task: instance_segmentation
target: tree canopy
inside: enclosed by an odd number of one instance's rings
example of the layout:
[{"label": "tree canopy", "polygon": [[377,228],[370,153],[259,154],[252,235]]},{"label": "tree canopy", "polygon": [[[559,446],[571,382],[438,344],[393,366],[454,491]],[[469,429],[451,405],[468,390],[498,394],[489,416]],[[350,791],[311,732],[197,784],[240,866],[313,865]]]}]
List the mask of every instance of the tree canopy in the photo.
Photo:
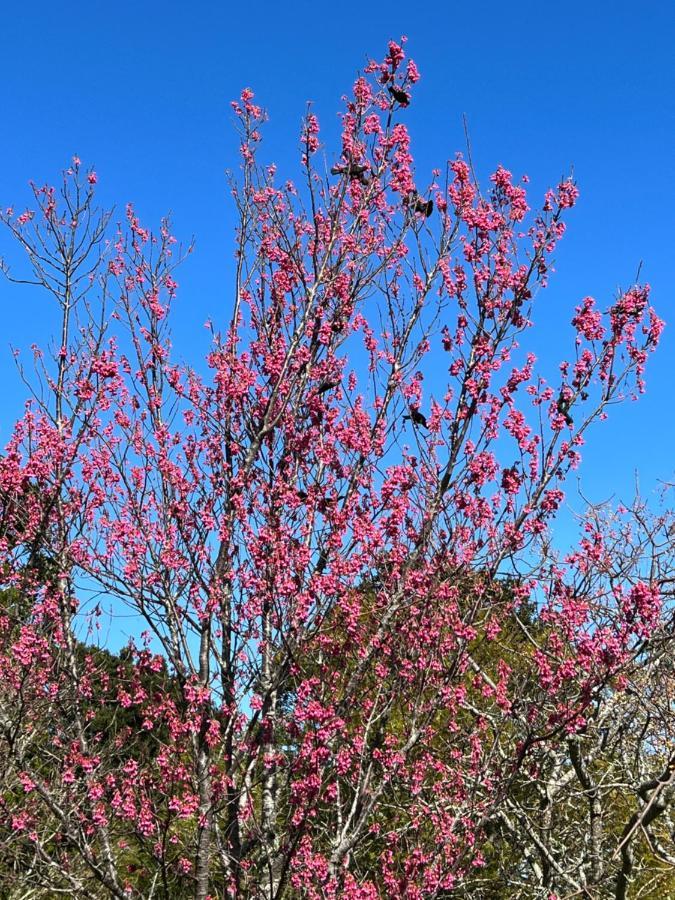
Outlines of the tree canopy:
[{"label": "tree canopy", "polygon": [[[553,551],[551,532],[590,427],[614,404],[643,390],[645,366],[663,330],[645,285],[631,284],[602,308],[588,296],[571,311],[570,354],[547,382],[526,339],[578,189],[572,178],[563,179],[531,210],[524,183],[500,165],[484,190],[461,154],[423,180],[415,171],[406,117],[420,73],[393,41],[383,60],[369,62],[344,103],[340,147],[322,149],[318,117],[309,111],[300,135],[299,178],[288,182],[260,155],[265,114],[248,88],[232,106],[240,129],[241,169],[231,188],[239,217],[232,305],[212,328],[205,370],[174,360],[169,333],[179,265],[186,254],[165,220],[154,233],[128,205],[122,223],[96,206],[97,173],[74,158],[58,187],[33,185],[32,206],[0,217],[27,255],[29,271],[8,277],[39,285],[52,296],[60,317],[54,349],[36,352],[31,397],[0,459],[0,746],[6,765],[0,790],[0,878],[8,897],[222,898],[544,898],[658,896],[673,889],[671,683],[672,655],[672,517],[646,509],[587,509],[579,546],[565,555]],[[134,642],[118,656],[82,638],[92,590],[143,623]]]}]

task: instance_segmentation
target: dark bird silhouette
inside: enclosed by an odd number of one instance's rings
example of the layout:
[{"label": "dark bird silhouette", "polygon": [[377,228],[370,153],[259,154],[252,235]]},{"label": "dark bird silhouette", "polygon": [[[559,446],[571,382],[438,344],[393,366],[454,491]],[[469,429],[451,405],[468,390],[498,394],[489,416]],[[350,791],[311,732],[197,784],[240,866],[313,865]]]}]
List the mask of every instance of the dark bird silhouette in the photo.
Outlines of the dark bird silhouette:
[{"label": "dark bird silhouette", "polygon": [[573,419],[569,412],[570,405],[570,401],[561,394],[557,402],[557,409],[559,414],[563,416],[567,425],[572,427],[573,423]]},{"label": "dark bird silhouette", "polygon": [[401,89],[394,86],[389,86],[388,90],[395,101],[399,103],[400,105],[405,107],[409,105],[410,97],[408,93]]},{"label": "dark bird silhouette", "polygon": [[324,514],[341,502],[345,500],[347,493],[334,497],[322,497],[317,504],[317,510],[322,514]]},{"label": "dark bird silhouette", "polygon": [[412,207],[414,211],[422,214],[427,218],[432,214],[434,207],[434,203],[432,199],[426,200],[420,196],[415,192],[411,192],[404,200],[405,205]]},{"label": "dark bird silhouette", "polygon": [[321,395],[339,386],[340,381],[333,381],[329,379],[324,379],[317,388],[317,394]]},{"label": "dark bird silhouette", "polygon": [[424,214],[424,216],[428,218],[432,213],[434,208],[434,204],[432,199],[430,199],[426,202],[420,198],[417,198],[415,205],[415,211]]},{"label": "dark bird silhouette", "polygon": [[411,407],[410,408],[409,414],[403,416],[403,420],[411,420],[415,426],[416,425],[428,428],[427,421],[425,415],[418,409]]},{"label": "dark bird silhouette", "polygon": [[368,174],[369,166],[361,164],[351,163],[348,165],[333,165],[330,171],[332,175],[347,174],[351,180],[358,180],[361,184],[365,186],[369,184],[369,179]]}]

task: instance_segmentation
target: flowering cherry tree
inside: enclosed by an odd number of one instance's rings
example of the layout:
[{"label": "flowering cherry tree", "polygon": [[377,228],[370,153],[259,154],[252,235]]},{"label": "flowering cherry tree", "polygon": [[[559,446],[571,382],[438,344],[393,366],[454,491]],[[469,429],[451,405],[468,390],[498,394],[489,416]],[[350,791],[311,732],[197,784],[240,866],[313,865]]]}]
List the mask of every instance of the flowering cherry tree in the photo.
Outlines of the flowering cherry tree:
[{"label": "flowering cherry tree", "polygon": [[[602,312],[586,297],[571,314],[571,352],[553,383],[543,380],[525,343],[536,292],[545,285],[578,188],[568,179],[546,193],[539,211],[530,211],[524,185],[499,166],[484,192],[461,155],[423,182],[415,171],[405,117],[420,73],[393,41],[383,61],[369,63],[345,103],[340,147],[322,152],[318,118],[307,114],[298,149],[299,179],[283,183],[260,157],[264,114],[249,89],[233,105],[241,136],[242,175],[232,186],[239,217],[232,307],[214,320],[207,376],[172,360],[169,326],[182,251],[165,221],[152,233],[129,206],[120,225],[95,206],[96,174],[74,159],[59,188],[34,186],[31,207],[1,217],[30,260],[30,273],[8,276],[43,286],[60,310],[59,333],[51,353],[36,349],[31,395],[0,460],[0,569],[5,600],[0,615],[0,744],[6,764],[0,796],[5,856],[29,886],[84,897],[422,898],[460,895],[480,881],[496,829],[526,835],[521,882],[543,897],[593,883],[599,868],[559,874],[552,850],[518,812],[514,785],[543,774],[542,756],[573,746],[609,690],[621,697],[638,647],[662,626],[662,584],[648,573],[605,587],[600,540],[590,528],[578,552],[559,562],[548,551],[549,531],[589,427],[610,404],[643,390],[643,368],[662,331],[644,285],[631,285]],[[143,625],[118,667],[78,635],[97,611],[88,600],[92,590]]]}]

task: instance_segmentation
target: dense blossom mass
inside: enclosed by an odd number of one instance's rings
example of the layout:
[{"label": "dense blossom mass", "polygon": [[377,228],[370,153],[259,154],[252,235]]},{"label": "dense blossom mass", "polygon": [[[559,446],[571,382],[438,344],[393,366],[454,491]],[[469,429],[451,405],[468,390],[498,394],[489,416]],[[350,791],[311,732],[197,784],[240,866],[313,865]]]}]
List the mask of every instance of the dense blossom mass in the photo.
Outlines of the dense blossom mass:
[{"label": "dense blossom mass", "polygon": [[[319,118],[310,111],[301,130],[298,182],[280,181],[275,166],[259,162],[264,113],[249,89],[233,105],[241,137],[241,177],[231,186],[239,215],[232,308],[215,312],[207,367],[191,368],[172,359],[169,328],[182,252],[165,221],[156,233],[142,225],[132,206],[118,225],[94,204],[98,177],[75,157],[59,188],[34,185],[31,208],[1,217],[28,256],[32,280],[51,294],[61,314],[53,352],[34,349],[36,373],[25,409],[0,459],[0,568],[4,600],[0,612],[0,748],[7,767],[0,783],[0,862],[30,887],[75,897],[360,898],[624,896],[637,862],[625,849],[650,817],[640,819],[609,862],[596,829],[572,865],[547,843],[544,826],[527,818],[527,790],[551,792],[552,771],[581,779],[582,808],[592,793],[585,734],[612,735],[606,708],[628,711],[642,661],[668,622],[660,568],[643,562],[656,540],[640,542],[635,519],[588,514],[579,548],[562,560],[550,550],[550,525],[563,502],[565,477],[577,467],[588,427],[619,399],[642,392],[645,364],[662,331],[645,285],[632,285],[607,305],[585,297],[571,313],[570,350],[554,381],[545,381],[525,343],[536,292],[544,287],[578,187],[565,179],[532,211],[524,184],[499,165],[484,191],[461,154],[425,183],[415,171],[406,117],[420,75],[393,41],[383,61],[369,63],[345,102],[338,152],[322,146]],[[107,608],[139,625],[135,640],[117,657],[94,645]],[[487,885],[503,881],[497,847],[508,847],[506,893],[489,893]],[[657,760],[666,736],[645,729]]]}]

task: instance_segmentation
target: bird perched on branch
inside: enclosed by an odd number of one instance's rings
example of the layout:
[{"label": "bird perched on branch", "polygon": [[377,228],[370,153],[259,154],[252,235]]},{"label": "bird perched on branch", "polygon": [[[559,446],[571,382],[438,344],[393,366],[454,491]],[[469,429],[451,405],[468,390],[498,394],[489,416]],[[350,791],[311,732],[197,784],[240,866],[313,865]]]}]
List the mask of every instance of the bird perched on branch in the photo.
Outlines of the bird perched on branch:
[{"label": "bird perched on branch", "polygon": [[418,408],[409,407],[409,414],[404,415],[403,418],[405,420],[411,420],[415,426],[417,425],[428,429],[427,420],[424,414],[420,412]]},{"label": "bird perched on branch", "polygon": [[432,214],[434,207],[434,203],[432,199],[428,199],[425,204],[424,200],[418,199],[416,203],[416,211],[421,212],[428,218]]},{"label": "bird perched on branch", "polygon": [[325,379],[318,386],[316,392],[319,396],[339,386],[340,382],[335,380]]},{"label": "bird perched on branch", "polygon": [[369,182],[368,172],[369,166],[361,164],[351,163],[348,165],[333,165],[330,171],[332,175],[347,174],[350,179],[359,181],[362,185],[367,186]]},{"label": "bird perched on branch", "polygon": [[408,93],[401,89],[390,85],[388,89],[393,99],[397,102],[402,106],[407,107],[410,101],[410,97]]},{"label": "bird perched on branch", "polygon": [[432,214],[434,207],[434,203],[432,199],[425,200],[416,192],[411,192],[404,200],[405,205],[411,207],[415,212],[423,214],[427,218]]},{"label": "bird perched on branch", "polygon": [[568,427],[573,425],[573,419],[569,412],[570,406],[570,400],[562,394],[558,397],[557,406],[557,410],[559,414],[563,416]]}]

